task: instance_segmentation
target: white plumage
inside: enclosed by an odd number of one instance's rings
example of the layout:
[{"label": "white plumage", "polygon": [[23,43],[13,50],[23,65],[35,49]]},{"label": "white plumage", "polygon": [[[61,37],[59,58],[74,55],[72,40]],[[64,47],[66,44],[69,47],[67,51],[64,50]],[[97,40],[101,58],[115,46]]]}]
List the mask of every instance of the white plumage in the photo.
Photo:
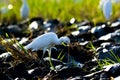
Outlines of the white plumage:
[{"label": "white plumage", "polygon": [[106,20],[110,20],[109,19],[112,13],[112,4],[110,0],[106,0],[105,2],[104,0],[103,7],[103,13],[106,19]]},{"label": "white plumage", "polygon": [[31,43],[24,47],[24,48],[28,50],[28,49],[32,49],[32,51],[36,51],[40,49],[43,50],[43,55],[47,49],[50,51],[51,54],[51,48],[55,46],[56,45],[58,45],[62,43],[62,42],[66,43],[70,43],[70,39],[66,36],[58,38],[59,37],[55,34],[57,33],[51,32],[47,33],[46,33],[40,36],[39,36],[32,41]]},{"label": "white plumage", "polygon": [[24,19],[28,17],[29,13],[29,8],[27,3],[26,0],[22,0],[23,3],[20,9],[20,14],[22,19]]}]

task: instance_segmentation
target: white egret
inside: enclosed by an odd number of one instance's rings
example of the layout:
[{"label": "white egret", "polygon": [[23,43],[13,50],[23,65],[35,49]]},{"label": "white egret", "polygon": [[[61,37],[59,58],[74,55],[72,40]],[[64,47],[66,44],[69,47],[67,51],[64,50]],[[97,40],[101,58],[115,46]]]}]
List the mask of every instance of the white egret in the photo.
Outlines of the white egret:
[{"label": "white egret", "polygon": [[0,13],[3,14],[7,13],[8,11],[9,10],[5,7],[3,7],[0,9]]},{"label": "white egret", "polygon": [[70,43],[70,39],[66,36],[58,38],[59,37],[55,34],[57,33],[51,32],[47,33],[46,33],[42,35],[41,35],[36,38],[29,44],[24,47],[26,50],[31,49],[33,50],[31,51],[36,51],[40,49],[43,50],[43,56],[45,53],[47,49],[50,53],[49,55],[51,56],[51,48],[52,48],[56,45],[58,45],[64,43],[68,43],[66,44]]},{"label": "white egret", "polygon": [[20,14],[22,19],[24,19],[28,17],[29,13],[29,8],[27,3],[26,0],[22,0],[23,3],[20,9]]},{"label": "white egret", "polygon": [[112,4],[110,0],[106,0],[105,2],[104,0],[103,7],[103,13],[106,19],[106,20],[110,20],[109,19],[112,13]]}]

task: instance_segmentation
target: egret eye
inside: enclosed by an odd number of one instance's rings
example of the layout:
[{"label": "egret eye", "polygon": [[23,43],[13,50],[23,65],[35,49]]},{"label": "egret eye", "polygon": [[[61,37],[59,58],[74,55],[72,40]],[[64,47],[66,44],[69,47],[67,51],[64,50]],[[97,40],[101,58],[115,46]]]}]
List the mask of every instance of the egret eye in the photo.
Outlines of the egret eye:
[{"label": "egret eye", "polygon": [[68,43],[70,43],[70,41],[65,41]]},{"label": "egret eye", "polygon": [[69,41],[65,41],[66,44],[70,42]]}]

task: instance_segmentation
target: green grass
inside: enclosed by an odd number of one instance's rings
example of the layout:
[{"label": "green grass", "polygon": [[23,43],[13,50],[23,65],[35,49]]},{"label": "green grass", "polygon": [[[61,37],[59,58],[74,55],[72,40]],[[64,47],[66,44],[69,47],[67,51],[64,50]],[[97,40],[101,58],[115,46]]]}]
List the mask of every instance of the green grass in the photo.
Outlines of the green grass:
[{"label": "green grass", "polygon": [[[30,14],[29,16],[30,18],[35,17],[43,17],[45,19],[54,19],[56,18],[61,20],[59,21],[68,21],[73,17],[74,17],[79,21],[88,19],[86,20],[89,20],[95,22],[95,23],[100,22],[104,22],[105,20],[104,15],[103,17],[102,11],[98,8],[99,2],[99,0],[78,0],[78,2],[74,2],[74,0],[58,0],[59,1],[61,2],[57,2],[57,0],[32,0],[27,0],[28,4],[30,8]],[[8,6],[6,5],[10,3],[14,6],[12,10],[8,11],[10,12],[4,15],[0,16],[1,20],[0,18],[1,21],[6,18],[6,20],[10,21],[12,19],[19,20],[17,21],[21,20],[20,17],[20,8],[22,3],[21,0],[8,0],[7,4],[6,2],[5,4],[4,1],[4,0],[0,4],[0,9],[3,6]],[[116,18],[120,17],[120,5],[118,4],[113,4],[113,13],[111,19],[112,20],[116,19]]]},{"label": "green grass", "polygon": [[[109,53],[108,54],[112,57],[110,58],[114,58],[112,59],[108,58],[100,60],[95,56],[94,57],[96,60],[98,64],[97,69],[101,70],[102,69],[104,68],[102,67],[108,65],[118,63],[120,62],[120,60],[119,56],[115,54],[111,49]],[[91,40],[88,45],[86,47],[93,51],[93,52],[96,56],[96,53],[97,55],[96,48],[92,43]]]},{"label": "green grass", "polygon": [[[0,36],[0,45],[4,47],[3,48],[8,52],[11,52],[12,53],[12,57],[16,60],[17,60],[25,61],[26,62],[30,60],[35,59],[35,56],[32,55],[31,57],[31,52],[26,50],[25,48],[24,50],[24,48],[17,40],[12,34],[8,35],[6,32],[6,36]],[[11,37],[9,36],[12,36],[12,39],[10,39],[9,38]],[[5,39],[9,39],[8,41]],[[16,46],[15,47],[15,45],[16,45]]]}]

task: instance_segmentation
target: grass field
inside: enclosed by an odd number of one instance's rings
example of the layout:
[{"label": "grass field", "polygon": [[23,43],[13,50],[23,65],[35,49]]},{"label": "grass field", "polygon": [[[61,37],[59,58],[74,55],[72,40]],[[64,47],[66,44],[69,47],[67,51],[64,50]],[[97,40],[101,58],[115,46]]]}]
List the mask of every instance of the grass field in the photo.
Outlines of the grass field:
[{"label": "grass field", "polygon": [[[105,19],[101,10],[101,9],[98,8],[99,2],[99,0],[27,0],[30,10],[29,18],[36,17],[43,17],[45,19],[59,19],[61,21],[67,21],[72,18],[74,17],[75,18],[79,21],[83,20],[87,20],[85,19],[92,21],[96,23],[99,22],[104,22],[105,20]],[[8,21],[14,19],[19,21],[20,19],[21,21],[20,14],[20,8],[22,4],[22,0],[0,0],[1,1],[0,6],[0,10],[3,6],[6,7],[7,7],[8,4],[12,4],[13,5],[13,9],[8,11],[7,13],[3,14],[0,15],[0,20],[6,19]],[[113,20],[120,17],[120,4],[113,4],[113,10],[112,15],[110,20]]]}]

